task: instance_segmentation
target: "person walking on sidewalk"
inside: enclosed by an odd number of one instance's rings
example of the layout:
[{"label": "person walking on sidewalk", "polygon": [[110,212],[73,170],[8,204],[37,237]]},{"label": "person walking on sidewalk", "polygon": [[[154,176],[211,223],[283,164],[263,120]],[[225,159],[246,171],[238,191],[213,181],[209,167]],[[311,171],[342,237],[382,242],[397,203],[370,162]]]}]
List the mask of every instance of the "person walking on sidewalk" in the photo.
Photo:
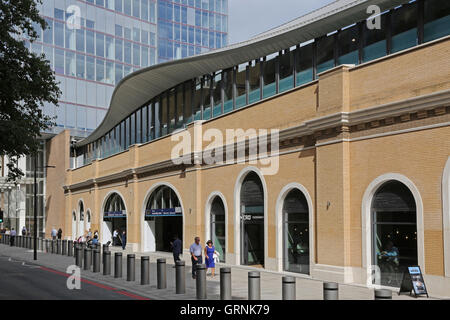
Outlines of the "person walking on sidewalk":
[{"label": "person walking on sidewalk", "polygon": [[195,279],[196,277],[196,265],[202,263],[202,246],[200,243],[200,239],[199,237],[195,237],[194,242],[190,247],[190,251],[192,264],[192,278]]},{"label": "person walking on sidewalk", "polygon": [[113,246],[117,246],[118,244],[118,232],[116,228],[113,232]]},{"label": "person walking on sidewalk", "polygon": [[63,229],[59,228],[57,233],[57,237],[60,241],[62,237],[62,230]]},{"label": "person walking on sidewalk", "polygon": [[211,268],[211,277],[214,278],[215,274],[215,262],[214,258],[215,248],[213,245],[212,240],[208,240],[206,244],[206,246],[204,250],[205,254],[205,259],[206,269]]},{"label": "person walking on sidewalk", "polygon": [[26,236],[27,234],[27,230],[25,226],[23,226],[22,231],[22,236]]},{"label": "person walking on sidewalk", "polygon": [[126,232],[125,229],[122,233],[121,237],[122,249],[125,250],[126,246]]},{"label": "person walking on sidewalk", "polygon": [[51,231],[51,236],[53,240],[56,240],[57,235],[57,231],[54,226]]},{"label": "person walking on sidewalk", "polygon": [[173,239],[173,242],[171,242],[173,254],[174,259],[174,263],[175,263],[180,260],[179,256],[182,252],[182,243],[180,239],[179,240],[178,235],[175,235]]},{"label": "person walking on sidewalk", "polygon": [[15,239],[16,235],[16,232],[14,228],[13,227],[10,233],[10,246],[14,246]]}]

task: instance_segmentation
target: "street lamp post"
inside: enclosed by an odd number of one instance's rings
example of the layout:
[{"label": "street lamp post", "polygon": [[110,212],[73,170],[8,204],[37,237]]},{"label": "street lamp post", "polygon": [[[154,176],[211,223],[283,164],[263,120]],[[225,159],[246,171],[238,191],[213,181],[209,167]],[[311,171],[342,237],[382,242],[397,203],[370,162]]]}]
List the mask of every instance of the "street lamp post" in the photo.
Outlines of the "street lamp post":
[{"label": "street lamp post", "polygon": [[[34,233],[34,260],[37,260],[37,167],[38,169],[37,162],[38,154],[37,151],[34,157]],[[42,166],[44,167],[39,167],[42,168],[55,168],[55,166]]]}]

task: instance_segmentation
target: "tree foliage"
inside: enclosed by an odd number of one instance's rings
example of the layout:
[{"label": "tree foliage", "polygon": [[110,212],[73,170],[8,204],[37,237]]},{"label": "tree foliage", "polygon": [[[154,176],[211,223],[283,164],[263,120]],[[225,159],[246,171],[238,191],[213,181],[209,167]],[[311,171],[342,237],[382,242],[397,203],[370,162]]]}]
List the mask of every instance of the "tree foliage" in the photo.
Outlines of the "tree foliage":
[{"label": "tree foliage", "polygon": [[47,26],[45,20],[40,16],[37,5],[41,4],[41,0],[0,0],[0,154],[9,157],[8,167],[9,171],[8,179],[14,181],[23,176],[23,172],[17,167],[17,161],[19,157],[36,154],[39,146],[38,138],[41,132],[53,126],[53,119],[44,115],[42,111],[45,102],[57,105],[58,99],[61,93],[50,66],[44,55],[37,55],[27,48],[27,41],[34,42],[38,36],[32,25],[40,25],[44,30]]}]

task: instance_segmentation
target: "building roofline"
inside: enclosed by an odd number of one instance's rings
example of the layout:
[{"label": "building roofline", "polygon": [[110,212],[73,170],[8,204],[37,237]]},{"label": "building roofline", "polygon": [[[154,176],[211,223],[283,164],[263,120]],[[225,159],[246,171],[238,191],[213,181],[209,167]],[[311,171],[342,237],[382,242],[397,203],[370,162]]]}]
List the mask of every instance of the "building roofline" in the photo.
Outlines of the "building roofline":
[{"label": "building roofline", "polygon": [[291,47],[318,37],[368,18],[367,9],[369,5],[378,5],[383,12],[408,1],[406,0],[338,0],[282,25],[260,34],[248,40],[211,51],[202,54],[158,64],[138,70],[124,77],[116,86],[111,98],[109,109],[100,125],[86,138],[76,144],[78,148],[98,139],[111,130],[121,121],[134,111],[161,93],[175,86],[193,78],[238,65]]}]

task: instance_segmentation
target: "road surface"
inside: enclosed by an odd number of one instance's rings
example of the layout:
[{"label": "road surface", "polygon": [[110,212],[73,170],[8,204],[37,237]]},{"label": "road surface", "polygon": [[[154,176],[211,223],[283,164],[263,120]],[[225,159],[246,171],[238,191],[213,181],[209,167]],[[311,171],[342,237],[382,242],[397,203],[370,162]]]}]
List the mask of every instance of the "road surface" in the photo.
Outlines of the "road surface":
[{"label": "road surface", "polygon": [[0,256],[0,296],[0,300],[14,299],[21,300],[131,300],[141,300],[148,299],[126,291],[85,279],[81,279],[81,288],[72,290],[67,289],[67,280],[70,275],[59,271],[28,263],[12,258],[5,256]]}]

